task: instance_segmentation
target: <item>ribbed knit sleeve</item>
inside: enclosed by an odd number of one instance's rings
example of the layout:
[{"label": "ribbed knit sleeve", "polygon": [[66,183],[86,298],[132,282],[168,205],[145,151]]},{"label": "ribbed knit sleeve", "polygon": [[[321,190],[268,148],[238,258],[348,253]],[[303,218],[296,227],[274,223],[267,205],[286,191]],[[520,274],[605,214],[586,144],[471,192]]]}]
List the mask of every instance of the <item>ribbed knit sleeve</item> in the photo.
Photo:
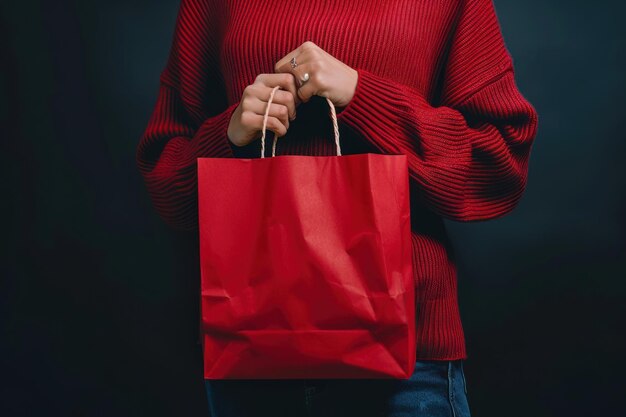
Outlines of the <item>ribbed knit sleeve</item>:
[{"label": "ribbed knit sleeve", "polygon": [[227,131],[232,113],[239,103],[227,104],[222,80],[216,64],[218,47],[215,37],[215,10],[209,0],[182,0],[177,17],[173,40],[167,64],[160,77],[160,84],[156,104],[150,119],[137,147],[136,160],[156,210],[166,223],[177,230],[192,230],[197,228],[197,182],[196,169],[198,157],[233,157],[233,145],[228,138]]},{"label": "ribbed knit sleeve", "polygon": [[520,199],[527,181],[529,154],[536,135],[538,118],[535,109],[521,94],[516,86],[512,59],[504,43],[492,0],[462,0],[442,73],[442,89],[438,105],[432,105],[417,88],[357,66],[358,79],[355,93],[351,101],[337,114],[339,122],[347,125],[373,144],[383,153],[399,153],[408,155],[410,180],[417,182],[421,199],[428,208],[447,219],[462,221],[474,221],[500,217],[512,210]]}]

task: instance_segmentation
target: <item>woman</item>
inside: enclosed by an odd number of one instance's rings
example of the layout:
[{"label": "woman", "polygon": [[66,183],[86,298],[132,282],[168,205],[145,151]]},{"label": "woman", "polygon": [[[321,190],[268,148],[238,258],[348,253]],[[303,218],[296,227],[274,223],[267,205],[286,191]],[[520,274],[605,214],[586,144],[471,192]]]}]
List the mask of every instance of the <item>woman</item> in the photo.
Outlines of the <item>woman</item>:
[{"label": "woman", "polygon": [[457,273],[453,250],[448,239],[443,219],[467,222],[494,219],[509,213],[518,204],[526,185],[530,152],[537,130],[537,112],[516,88],[512,58],[504,43],[492,0],[443,0],[438,2],[407,0],[288,1],[266,0],[182,0],[168,62],[161,74],[159,96],[151,118],[137,148],[137,162],[157,212],[172,227],[182,230],[198,229],[195,165],[197,157],[258,157],[263,115],[272,87],[280,86],[271,102],[267,129],[280,137],[278,154],[335,155],[325,96],[335,104],[342,137],[342,153],[406,153],[410,173],[412,235],[417,293],[417,359],[414,374],[407,380],[205,380],[213,417],[280,415],[394,416],[409,415],[469,417],[463,364],[467,357],[457,298]]}]

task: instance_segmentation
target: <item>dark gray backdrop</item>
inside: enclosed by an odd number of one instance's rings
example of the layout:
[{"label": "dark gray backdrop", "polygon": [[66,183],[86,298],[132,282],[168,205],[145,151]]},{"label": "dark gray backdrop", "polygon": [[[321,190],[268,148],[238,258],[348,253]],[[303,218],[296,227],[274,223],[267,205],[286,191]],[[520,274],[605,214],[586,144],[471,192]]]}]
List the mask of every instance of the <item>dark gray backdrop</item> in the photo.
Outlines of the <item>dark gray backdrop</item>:
[{"label": "dark gray backdrop", "polygon": [[[134,162],[135,147],[155,103],[159,76],[168,54],[179,0],[49,1],[20,0],[0,2],[2,206],[5,216],[0,289],[1,416],[207,416],[208,412],[201,377],[201,355],[196,341],[199,275],[193,254],[198,245],[194,235],[169,231],[152,209]],[[494,0],[506,41],[514,59],[519,88],[539,112],[539,132],[531,158],[528,188],[518,208],[504,219],[470,224],[448,222],[459,258],[459,297],[469,354],[466,370],[470,404],[475,417],[602,416],[623,409],[625,343],[623,333],[626,287],[625,248],[624,95],[624,3],[616,1]]]}]

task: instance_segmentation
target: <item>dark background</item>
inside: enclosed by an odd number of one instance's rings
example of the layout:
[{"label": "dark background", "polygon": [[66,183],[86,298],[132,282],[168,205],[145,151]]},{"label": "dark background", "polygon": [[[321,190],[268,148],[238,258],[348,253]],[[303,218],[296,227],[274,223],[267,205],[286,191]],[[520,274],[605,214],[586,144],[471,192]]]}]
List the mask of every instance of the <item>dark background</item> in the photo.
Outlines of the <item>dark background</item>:
[{"label": "dark background", "polygon": [[[1,361],[0,416],[208,416],[202,376],[200,347],[197,341],[199,271],[193,255],[198,246],[194,234],[171,232],[154,213],[135,164],[135,148],[152,110],[173,32],[179,0],[37,1],[1,1],[0,6],[0,118],[3,221],[2,278],[0,285]],[[530,161],[528,189],[516,210],[502,219],[476,223],[448,223],[459,258],[459,297],[469,356],[465,366],[471,411],[475,417],[611,416],[623,409],[624,382],[626,266],[625,229],[625,93],[624,2],[614,1],[494,0],[507,45],[514,58],[518,87],[539,112],[539,131]]]}]

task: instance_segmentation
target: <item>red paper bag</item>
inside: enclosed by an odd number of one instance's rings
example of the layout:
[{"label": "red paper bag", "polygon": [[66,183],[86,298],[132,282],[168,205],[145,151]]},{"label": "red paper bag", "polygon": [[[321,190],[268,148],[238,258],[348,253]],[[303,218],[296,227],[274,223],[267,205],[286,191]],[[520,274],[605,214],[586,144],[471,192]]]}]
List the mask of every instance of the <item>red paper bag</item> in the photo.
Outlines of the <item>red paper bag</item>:
[{"label": "red paper bag", "polygon": [[[412,259],[407,159],[405,155],[358,154],[341,156],[335,108],[329,98],[338,156],[282,155],[264,158],[267,108],[264,119],[260,158],[197,158],[201,278],[201,337],[205,379],[362,378],[410,378],[415,364],[415,288]],[[267,105],[268,109],[275,91],[275,87]],[[275,155],[276,137],[272,148]]]}]

